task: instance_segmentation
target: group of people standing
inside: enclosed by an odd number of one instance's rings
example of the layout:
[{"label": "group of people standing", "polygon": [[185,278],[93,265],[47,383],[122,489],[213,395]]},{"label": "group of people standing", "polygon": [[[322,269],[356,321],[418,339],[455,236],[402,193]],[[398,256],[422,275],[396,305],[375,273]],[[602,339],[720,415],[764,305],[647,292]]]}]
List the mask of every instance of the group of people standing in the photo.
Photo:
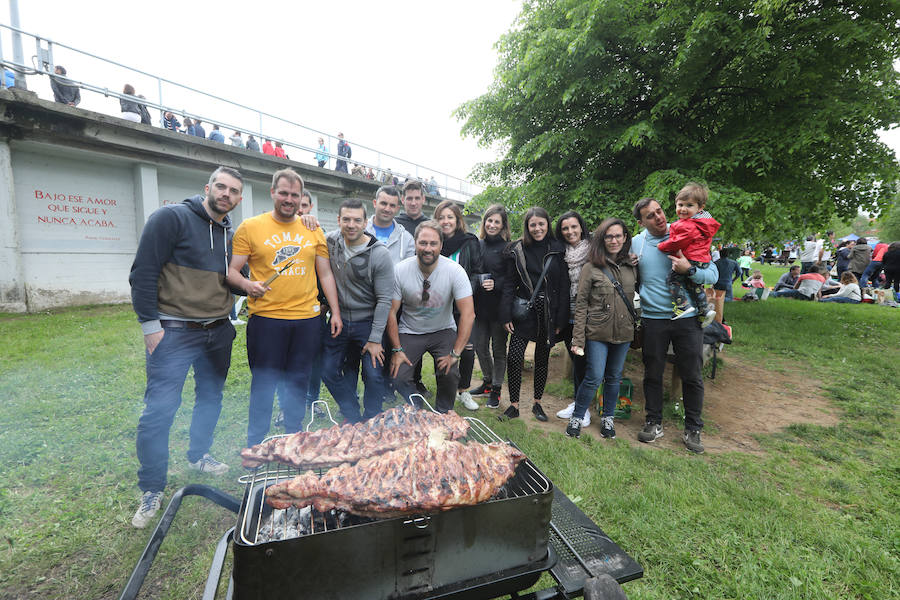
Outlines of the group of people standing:
[{"label": "group of people standing", "polygon": [[[252,377],[248,413],[247,445],[257,444],[269,433],[276,389],[282,406],[286,433],[301,429],[311,386],[318,388],[317,370],[349,423],[373,417],[395,391],[412,400],[431,394],[420,381],[423,355],[432,354],[436,376],[435,409],[446,413],[457,401],[470,410],[479,408],[472,395],[488,396],[487,407],[499,408],[504,375],[509,388],[509,405],[500,419],[518,419],[525,348],[536,343],[532,413],[538,420],[548,420],[541,406],[551,346],[563,340],[578,365],[576,395],[566,433],[578,438],[591,400],[603,384],[602,436],[615,437],[613,414],[625,358],[638,322],[632,300],[639,289],[642,300],[647,421],[637,439],[650,443],[662,435],[662,374],[671,340],[682,377],[686,412],[685,446],[702,453],[701,319],[680,317],[670,291],[671,270],[687,278],[692,286],[716,280],[715,265],[696,266],[681,253],[665,254],[658,246],[668,240],[669,225],[658,202],[648,198],[637,202],[633,215],[646,229],[633,239],[623,219],[606,218],[591,235],[579,213],[567,212],[557,222],[554,236],[548,211],[536,206],[526,211],[522,236],[512,241],[509,218],[503,205],[493,205],[483,213],[479,238],[468,232],[460,207],[450,200],[439,203],[430,219],[423,212],[425,189],[420,181],[378,188],[372,203],[372,217],[360,199],[345,199],[338,211],[338,230],[325,234],[314,216],[300,212],[312,204],[301,177],[289,168],[276,171],[271,184],[272,210],[243,221],[232,236],[228,213],[242,201],[243,178],[236,170],[220,166],[211,176],[203,194],[159,209],[147,220],[131,272],[132,298],[146,345],[147,383],[137,436],[138,482],[143,496],[131,523],[144,528],[161,506],[168,464],[168,436],[189,368],[194,367],[195,399],[187,457],[190,468],[214,474],[226,473],[228,466],[209,455],[236,332],[228,316],[235,292],[248,297],[247,352]],[[482,367],[483,381],[470,391],[476,353]],[[364,388],[362,413],[356,386],[361,372]]]}]

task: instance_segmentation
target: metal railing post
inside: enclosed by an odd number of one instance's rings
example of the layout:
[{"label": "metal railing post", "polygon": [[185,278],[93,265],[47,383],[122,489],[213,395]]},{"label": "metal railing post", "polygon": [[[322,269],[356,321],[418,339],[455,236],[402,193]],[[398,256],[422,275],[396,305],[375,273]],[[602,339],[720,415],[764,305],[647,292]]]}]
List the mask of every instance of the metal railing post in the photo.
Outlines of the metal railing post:
[{"label": "metal railing post", "polygon": [[[12,35],[13,57],[14,62],[20,65],[24,65],[24,54],[22,46],[21,34],[14,30]],[[9,0],[10,23],[17,29],[20,27],[18,0]],[[17,70],[14,70],[15,84],[16,88],[27,90],[27,86],[25,76]]]}]

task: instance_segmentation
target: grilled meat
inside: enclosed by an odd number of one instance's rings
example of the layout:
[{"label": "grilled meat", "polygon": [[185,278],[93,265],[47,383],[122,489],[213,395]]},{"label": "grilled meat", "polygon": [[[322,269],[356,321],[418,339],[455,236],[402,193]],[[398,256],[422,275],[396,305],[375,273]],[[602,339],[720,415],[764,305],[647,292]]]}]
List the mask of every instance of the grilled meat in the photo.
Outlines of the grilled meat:
[{"label": "grilled meat", "polygon": [[510,445],[497,442],[486,444],[439,440],[434,436],[376,456],[363,459],[354,465],[345,464],[327,471],[321,477],[310,471],[287,481],[270,486],[266,491],[267,503],[277,509],[312,506],[320,512],[336,509],[367,517],[382,518],[448,510],[455,507],[476,504],[490,499],[513,475],[517,466],[526,456]]},{"label": "grilled meat", "polygon": [[469,428],[468,422],[452,411],[442,415],[405,406],[388,410],[367,421],[308,432],[300,432],[287,436],[270,440],[241,451],[243,466],[253,468],[268,462],[278,461],[301,468],[326,468],[349,462],[354,463],[365,457],[369,457],[395,449],[426,437],[435,430],[444,432],[449,439],[457,439],[465,436]]}]

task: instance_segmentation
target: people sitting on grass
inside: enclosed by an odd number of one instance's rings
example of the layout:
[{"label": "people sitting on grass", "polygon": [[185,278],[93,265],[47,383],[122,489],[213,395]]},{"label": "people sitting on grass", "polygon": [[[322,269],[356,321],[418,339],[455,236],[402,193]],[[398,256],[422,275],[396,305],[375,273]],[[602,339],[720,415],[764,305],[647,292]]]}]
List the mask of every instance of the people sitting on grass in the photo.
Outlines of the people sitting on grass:
[{"label": "people sitting on grass", "polygon": [[742,286],[746,288],[754,288],[758,289],[765,288],[765,283],[761,271],[757,269],[754,269],[749,277],[746,281],[742,283]]},{"label": "people sitting on grass", "polygon": [[824,274],[825,268],[818,264],[814,264],[811,268],[810,272],[800,275],[794,288],[772,293],[772,297],[785,297],[806,300],[813,300],[817,298],[825,280]]},{"label": "people sitting on grass", "polygon": [[856,304],[860,303],[862,298],[859,284],[855,276],[850,271],[846,271],[841,275],[839,289],[834,293],[826,297],[820,298],[820,302],[851,303]]},{"label": "people sitting on grass", "polygon": [[779,279],[774,288],[774,291],[777,292],[786,289],[793,289],[800,274],[801,267],[797,265],[794,265],[790,267],[789,271],[783,274]]}]

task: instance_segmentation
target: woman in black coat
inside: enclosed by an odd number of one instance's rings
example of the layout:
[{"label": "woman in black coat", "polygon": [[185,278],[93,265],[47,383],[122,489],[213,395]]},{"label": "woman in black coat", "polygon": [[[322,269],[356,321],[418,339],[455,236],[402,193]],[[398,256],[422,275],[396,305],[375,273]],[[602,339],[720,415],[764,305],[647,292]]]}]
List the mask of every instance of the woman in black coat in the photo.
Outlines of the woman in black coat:
[{"label": "woman in black coat", "polygon": [[504,253],[510,241],[510,232],[507,212],[502,204],[494,204],[483,212],[480,234],[482,261],[482,276],[473,287],[474,304],[476,316],[473,328],[472,338],[483,376],[482,383],[469,391],[472,396],[489,396],[486,406],[490,408],[499,408],[500,395],[506,370],[508,333],[503,322],[499,317],[499,309],[507,265]]},{"label": "woman in black coat", "polygon": [[[454,200],[444,200],[435,209],[433,217],[440,225],[443,237],[441,255],[452,259],[465,269],[474,290],[482,272],[481,247],[478,239],[474,234],[466,232],[466,225],[460,208]],[[460,376],[457,398],[468,410],[478,410],[478,405],[467,390],[471,384],[475,355],[473,343],[470,339],[460,356],[459,364]],[[454,309],[454,316],[458,317]]]},{"label": "woman in black coat", "polygon": [[[511,419],[519,416],[518,404],[525,350],[529,341],[535,341],[534,374],[534,400],[532,411],[538,420],[546,421],[547,417],[540,404],[547,378],[550,348],[561,339],[561,335],[568,322],[570,286],[568,271],[564,258],[566,246],[553,237],[550,227],[550,219],[546,209],[532,206],[525,214],[522,237],[509,245],[507,252],[507,275],[503,288],[499,317],[511,335],[507,360],[510,406],[501,418]],[[534,290],[541,280],[541,272],[549,264],[534,305],[524,319],[513,319],[512,307],[516,299],[530,300]]]}]

